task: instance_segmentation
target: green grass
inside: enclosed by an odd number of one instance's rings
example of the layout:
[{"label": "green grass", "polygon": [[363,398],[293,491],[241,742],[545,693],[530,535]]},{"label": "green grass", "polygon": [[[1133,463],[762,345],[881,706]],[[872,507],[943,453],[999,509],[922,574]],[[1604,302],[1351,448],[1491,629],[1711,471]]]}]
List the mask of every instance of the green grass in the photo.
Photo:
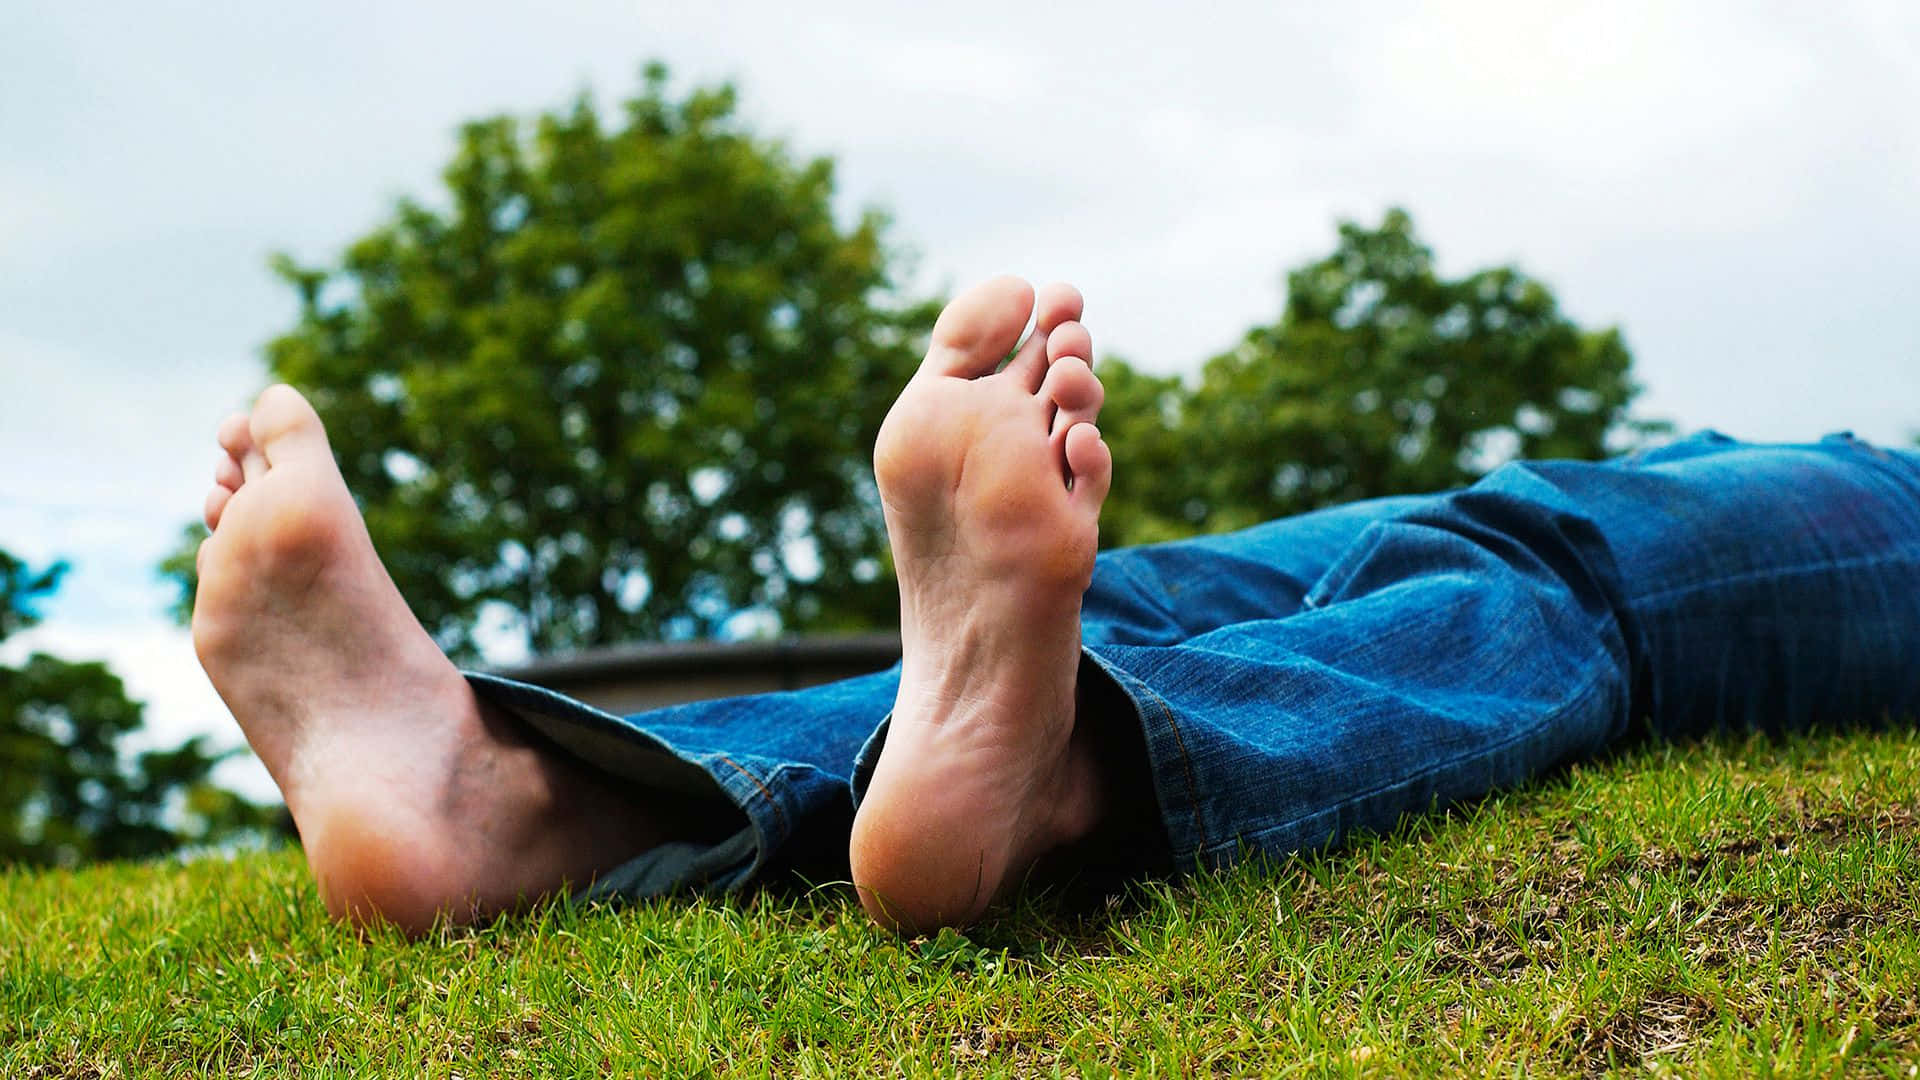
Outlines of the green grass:
[{"label": "green grass", "polygon": [[329,926],[295,854],[0,876],[0,1076],[557,1076],[619,1074],[1588,1074],[1613,1069],[1703,1075],[1917,1075],[1920,1027],[1920,733],[1643,750],[1334,852],[1139,889],[1095,914],[1073,914],[1043,896],[966,935],[903,942],[870,928],[844,887],[734,901],[678,900],[619,910],[564,907],[412,944]]}]

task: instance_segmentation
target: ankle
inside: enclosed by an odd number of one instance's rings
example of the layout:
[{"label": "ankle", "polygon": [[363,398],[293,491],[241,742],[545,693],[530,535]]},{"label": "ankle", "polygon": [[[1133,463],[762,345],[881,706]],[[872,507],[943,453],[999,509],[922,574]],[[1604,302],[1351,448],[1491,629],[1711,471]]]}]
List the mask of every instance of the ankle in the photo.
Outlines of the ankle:
[{"label": "ankle", "polygon": [[1077,805],[1085,809],[1064,830],[1074,838],[1055,848],[1035,875],[1049,879],[1086,876],[1094,879],[1096,888],[1150,874],[1168,873],[1174,866],[1160,806],[1142,724],[1134,703],[1106,672],[1091,660],[1083,659],[1079,673],[1074,738],[1082,767],[1091,775],[1085,782],[1089,797]]}]

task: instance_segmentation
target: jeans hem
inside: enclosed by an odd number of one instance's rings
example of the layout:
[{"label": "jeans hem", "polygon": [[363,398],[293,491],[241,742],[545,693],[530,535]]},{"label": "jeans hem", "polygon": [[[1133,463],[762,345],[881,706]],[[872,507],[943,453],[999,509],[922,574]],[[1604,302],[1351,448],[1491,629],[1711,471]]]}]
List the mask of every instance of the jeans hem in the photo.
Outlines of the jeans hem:
[{"label": "jeans hem", "polygon": [[1196,774],[1181,726],[1170,704],[1141,681],[1084,645],[1083,657],[1109,678],[1129,700],[1142,733],[1160,819],[1175,866],[1190,862],[1210,845]]},{"label": "jeans hem", "polygon": [[[1179,725],[1170,706],[1149,688],[1083,644],[1080,677],[1095,673],[1110,680],[1132,706],[1133,718],[1141,727],[1161,823],[1175,859],[1190,858],[1207,846],[1208,833],[1202,816],[1195,773]],[[892,713],[888,714],[863,744],[855,760],[850,785],[856,810],[863,798],[886,742]]]},{"label": "jeans hem", "polygon": [[744,814],[746,827],[717,843],[666,842],[647,849],[576,890],[583,898],[633,900],[687,890],[735,891],[750,882],[792,832],[796,815],[778,798],[781,774],[794,766],[781,765],[764,776],[729,754],[691,754],[634,722],[544,688],[485,673],[463,672],[478,697],[506,709],[563,751],[606,772],[648,788],[698,795],[721,794]]}]

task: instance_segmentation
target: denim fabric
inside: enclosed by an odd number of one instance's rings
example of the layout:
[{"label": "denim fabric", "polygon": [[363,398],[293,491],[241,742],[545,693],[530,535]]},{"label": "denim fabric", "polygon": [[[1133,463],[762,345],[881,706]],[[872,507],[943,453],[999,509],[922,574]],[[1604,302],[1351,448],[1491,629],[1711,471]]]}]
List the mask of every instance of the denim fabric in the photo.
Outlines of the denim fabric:
[{"label": "denim fabric", "polygon": [[[1920,455],[1878,449],[1841,434],[1807,446],[1750,447],[1709,432],[1647,454],[1605,463],[1513,463],[1460,492],[1351,504],[1226,535],[1102,553],[1083,606],[1084,678],[1103,681],[1124,707],[1081,721],[1124,725],[1150,776],[1155,815],[1176,866],[1221,865],[1251,850],[1281,853],[1333,843],[1356,828],[1388,828],[1402,815],[1472,798],[1601,749],[1639,726],[1659,735],[1792,730],[1920,714]],[[882,747],[898,670],[807,691],[707,702],[619,718],[503,680],[474,677],[479,692],[508,704],[565,747],[641,784],[704,776],[743,809],[748,826],[715,848],[649,853],[610,877],[603,890],[637,896],[695,882],[730,888],[752,879],[804,822],[831,822],[838,834]]]},{"label": "denim fabric", "polygon": [[479,697],[508,709],[562,748],[616,776],[653,789],[710,797],[716,790],[742,812],[742,828],[718,844],[669,844],[645,852],[597,880],[586,895],[639,898],[692,887],[739,888],[778,863],[782,853],[795,845],[816,847],[814,834],[837,831],[842,854],[851,811],[847,779],[850,762],[878,719],[890,710],[899,679],[896,670],[803,690],[699,702],[620,717],[545,689],[488,674],[466,674]]}]

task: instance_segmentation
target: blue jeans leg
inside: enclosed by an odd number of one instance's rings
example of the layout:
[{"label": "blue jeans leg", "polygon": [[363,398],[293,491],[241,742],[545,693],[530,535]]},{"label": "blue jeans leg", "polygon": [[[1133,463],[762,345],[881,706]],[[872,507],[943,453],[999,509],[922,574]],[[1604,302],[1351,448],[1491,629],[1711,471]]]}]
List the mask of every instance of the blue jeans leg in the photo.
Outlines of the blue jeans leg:
[{"label": "blue jeans leg", "polygon": [[1225,625],[1292,614],[1299,610],[1308,592],[1340,555],[1371,525],[1426,504],[1430,496],[1372,499],[1278,520],[1236,532],[1100,553],[1083,606],[1083,643],[1089,645],[1173,645]]},{"label": "blue jeans leg", "polygon": [[653,791],[682,792],[701,804],[721,800],[737,808],[738,829],[718,842],[672,842],[642,851],[583,890],[586,897],[640,898],[693,888],[721,890],[739,888],[789,864],[796,851],[832,851],[842,865],[852,812],[848,776],[855,753],[892,706],[898,683],[897,669],[801,690],[688,703],[621,717],[548,690],[483,672],[466,675],[480,699],[509,711],[563,749],[631,784]]},{"label": "blue jeans leg", "polygon": [[[1797,729],[1823,721],[1855,723],[1920,707],[1920,463],[1843,437],[1804,447],[1751,447],[1706,434],[1641,457],[1608,463],[1531,463],[1508,466],[1463,492],[1358,503],[1226,535],[1101,554],[1084,607],[1085,677],[1115,704],[1101,719],[1137,754],[1164,844],[1178,866],[1225,864],[1248,850],[1287,852],[1334,841],[1353,828],[1385,828],[1402,814],[1477,796],[1606,746],[1641,719],[1658,734]],[[470,677],[481,696],[512,709],[562,746],[639,785],[722,794],[742,811],[743,827],[718,845],[669,845],[640,855],[595,886],[594,893],[646,895],[690,885],[738,887],[778,865],[784,847],[843,845],[852,805],[882,745],[898,669],[810,690],[698,703],[618,718],[548,692],[482,674]]]},{"label": "blue jeans leg", "polygon": [[[1224,865],[1248,851],[1287,852],[1334,842],[1354,828],[1386,828],[1402,815],[1478,796],[1605,747],[1642,719],[1655,734],[1802,729],[1818,723],[1858,723],[1920,711],[1920,463],[1840,436],[1807,446],[1751,447],[1709,434],[1636,459],[1605,463],[1523,463],[1502,468],[1469,489],[1403,504],[1365,526],[1299,599],[1279,588],[1269,615],[1258,614],[1260,578],[1251,577],[1243,601],[1257,613],[1177,641],[1089,640],[1088,653],[1123,688],[1141,726],[1161,818],[1176,865]],[[1181,596],[1163,590],[1135,606],[1181,608]],[[1209,588],[1234,591],[1239,580],[1227,569]]]},{"label": "blue jeans leg", "polygon": [[[641,853],[595,882],[587,895],[643,897],[690,887],[725,889],[743,886],[780,867],[795,848],[845,854],[857,764],[876,760],[898,686],[898,666],[885,672],[797,691],[697,702],[620,717],[548,690],[487,673],[467,674],[480,697],[513,713],[565,750],[633,784],[703,799],[719,795],[739,810],[740,828],[719,843],[671,843]],[[1276,607],[1292,610],[1335,557],[1370,523],[1422,500],[1389,498],[1274,522],[1241,533],[1100,554],[1084,608],[1087,640],[1172,643],[1205,629]],[[1103,670],[1088,660],[1085,674],[1112,687]]]}]

